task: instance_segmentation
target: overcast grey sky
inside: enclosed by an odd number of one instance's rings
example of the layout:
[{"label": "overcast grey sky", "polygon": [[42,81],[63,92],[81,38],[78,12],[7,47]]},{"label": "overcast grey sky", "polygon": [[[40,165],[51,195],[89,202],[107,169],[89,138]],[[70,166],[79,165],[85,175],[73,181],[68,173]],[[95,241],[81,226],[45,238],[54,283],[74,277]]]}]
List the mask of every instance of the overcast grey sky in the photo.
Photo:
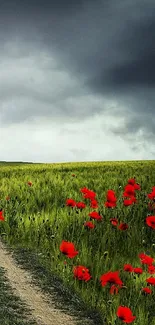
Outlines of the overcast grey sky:
[{"label": "overcast grey sky", "polygon": [[155,159],[155,0],[149,0],[24,0],[0,0],[0,160],[15,161],[50,162],[124,160]]}]

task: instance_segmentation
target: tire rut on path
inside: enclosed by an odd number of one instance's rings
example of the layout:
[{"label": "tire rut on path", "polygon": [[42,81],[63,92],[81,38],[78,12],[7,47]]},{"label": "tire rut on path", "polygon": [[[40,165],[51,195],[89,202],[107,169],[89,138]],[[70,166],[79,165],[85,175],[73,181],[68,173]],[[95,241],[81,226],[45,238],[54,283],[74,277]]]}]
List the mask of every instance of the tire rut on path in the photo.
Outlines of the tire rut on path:
[{"label": "tire rut on path", "polygon": [[52,297],[49,298],[48,295],[43,294],[39,288],[39,287],[31,283],[32,279],[31,274],[27,271],[20,268],[16,263],[12,257],[12,254],[7,251],[4,244],[0,240],[0,267],[3,267],[6,271],[6,275],[15,294],[19,296],[21,300],[25,302],[30,311],[32,315],[31,319],[33,318],[37,323],[39,325],[65,325],[63,324],[72,325],[76,325],[77,323],[76,317],[73,317],[55,308],[54,299],[52,302]]}]

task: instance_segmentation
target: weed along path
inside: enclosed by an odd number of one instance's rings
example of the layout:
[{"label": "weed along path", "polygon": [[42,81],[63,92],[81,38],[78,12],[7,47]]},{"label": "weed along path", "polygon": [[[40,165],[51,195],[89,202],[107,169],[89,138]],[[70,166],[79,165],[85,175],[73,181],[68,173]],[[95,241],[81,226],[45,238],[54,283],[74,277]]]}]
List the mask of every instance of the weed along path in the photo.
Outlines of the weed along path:
[{"label": "weed along path", "polygon": [[15,294],[15,295],[19,296],[21,300],[25,302],[27,306],[30,310],[32,316],[31,318],[36,321],[37,325],[65,325],[63,324],[72,325],[76,325],[77,321],[70,316],[60,311],[54,307],[54,302],[50,296],[50,301],[48,296],[43,295],[41,291],[38,287],[31,283],[31,278],[32,280],[31,274],[27,271],[20,268],[16,263],[12,257],[12,254],[7,251],[4,244],[0,240],[0,267],[2,267],[6,270],[6,275]]}]

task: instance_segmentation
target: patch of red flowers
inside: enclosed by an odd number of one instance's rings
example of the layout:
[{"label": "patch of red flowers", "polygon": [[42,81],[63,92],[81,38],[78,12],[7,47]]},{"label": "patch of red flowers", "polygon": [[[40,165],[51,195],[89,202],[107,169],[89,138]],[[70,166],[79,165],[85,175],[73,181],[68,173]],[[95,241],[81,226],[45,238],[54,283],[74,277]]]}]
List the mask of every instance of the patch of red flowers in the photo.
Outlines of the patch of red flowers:
[{"label": "patch of red flowers", "polygon": [[[103,287],[110,283],[110,294],[117,294],[120,288],[125,287],[119,276],[119,271],[109,272],[105,273],[100,276],[100,282],[102,287]],[[131,178],[126,185],[122,196],[124,200],[123,202],[124,206],[129,206],[135,203],[137,203],[135,191],[141,189],[139,184],[136,182],[135,178]],[[89,269],[82,265],[80,265],[73,268],[74,277],[85,282],[89,281],[92,277],[90,273]],[[127,307],[123,306],[119,306],[116,315],[125,323],[130,323],[134,321],[136,317],[132,315],[132,311]],[[85,187],[80,190],[83,195],[83,199],[90,199],[90,207],[94,209],[98,209],[98,203],[96,199],[96,193],[89,189]],[[62,241],[60,248],[61,252],[70,258],[74,257],[79,253],[76,251],[73,243]],[[155,266],[153,265],[154,259],[151,257],[143,253],[142,252],[139,256],[142,265],[147,265],[147,272],[151,274],[155,274]],[[117,198],[114,190],[108,190],[106,196],[105,207],[110,208],[116,207]],[[123,270],[127,272],[133,273],[139,276],[143,273],[143,267],[134,267],[130,264],[124,264]],[[116,227],[120,230],[128,230],[128,224],[121,222],[119,225],[117,218],[111,218],[110,221],[112,225]],[[84,202],[77,202],[72,199],[68,199],[66,202],[67,206],[75,207],[83,209],[87,206]],[[146,224],[153,229],[155,229],[155,216],[147,216],[146,220]],[[102,220],[102,216],[98,212],[94,211],[88,214],[92,219],[97,220]],[[155,277],[150,277],[146,279],[147,285],[155,285]],[[148,199],[155,200],[155,185],[152,189],[152,193],[148,194]],[[84,226],[91,229],[95,229],[95,225],[91,222],[85,222]],[[141,289],[142,293],[147,294],[151,294],[152,290],[147,287]],[[152,205],[149,206],[152,208]]]}]

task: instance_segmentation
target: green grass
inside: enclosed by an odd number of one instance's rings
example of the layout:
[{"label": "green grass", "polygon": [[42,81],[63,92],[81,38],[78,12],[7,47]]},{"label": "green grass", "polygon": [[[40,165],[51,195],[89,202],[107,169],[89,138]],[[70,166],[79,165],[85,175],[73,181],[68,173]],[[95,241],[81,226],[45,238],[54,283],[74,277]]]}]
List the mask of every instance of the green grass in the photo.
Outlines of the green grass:
[{"label": "green grass", "polygon": [[[1,167],[0,172],[1,183],[0,190],[0,206],[4,210],[5,222],[0,222],[0,230],[9,246],[14,247],[16,258],[29,268],[34,269],[35,277],[40,274],[38,278],[44,289],[48,290],[48,279],[53,276],[53,281],[60,281],[61,292],[66,292],[62,298],[65,304],[65,294],[73,296],[74,308],[85,309],[99,325],[99,314],[103,322],[106,317],[106,324],[118,325],[123,322],[116,316],[117,308],[121,305],[128,306],[136,317],[133,325],[155,325],[155,294],[154,287],[150,286],[154,294],[146,296],[142,296],[140,289],[148,284],[144,280],[152,275],[144,273],[138,277],[127,273],[123,271],[123,265],[129,263],[137,267],[141,267],[138,254],[149,250],[151,257],[155,258],[155,231],[144,223],[148,213],[146,194],[150,193],[155,183],[155,161],[135,161],[133,162],[112,162],[51,164],[45,164]],[[83,225],[84,221],[90,221],[88,214],[94,210],[90,208],[88,200],[84,200],[80,191],[84,186],[96,192],[99,205],[98,211],[104,219],[100,222],[93,221],[97,228],[86,230]],[[99,282],[100,276],[110,270],[115,271],[120,270],[120,277],[128,289],[122,289],[116,296],[109,293],[110,286],[102,287]],[[135,177],[142,190],[135,193],[139,202],[134,206],[124,207],[121,197],[128,179]],[[92,279],[86,283],[73,278],[72,266],[83,265],[89,269]],[[59,247],[63,240],[73,242],[79,253],[75,258],[69,259],[61,253]],[[113,209],[107,209],[104,205],[106,198],[106,191],[113,188],[118,199],[117,207]],[[77,201],[84,201],[88,206],[82,211],[66,207],[65,203],[67,198],[71,198]],[[127,223],[130,227],[125,231],[118,231],[117,227],[112,227],[109,220],[116,217],[121,222]],[[34,264],[44,268],[42,281],[39,267]],[[35,257],[35,264],[27,262]],[[27,185],[27,181],[32,181],[32,188]],[[12,199],[8,201],[4,198],[8,195]],[[66,268],[63,262],[67,261]],[[73,173],[77,177],[72,177]]]}]

